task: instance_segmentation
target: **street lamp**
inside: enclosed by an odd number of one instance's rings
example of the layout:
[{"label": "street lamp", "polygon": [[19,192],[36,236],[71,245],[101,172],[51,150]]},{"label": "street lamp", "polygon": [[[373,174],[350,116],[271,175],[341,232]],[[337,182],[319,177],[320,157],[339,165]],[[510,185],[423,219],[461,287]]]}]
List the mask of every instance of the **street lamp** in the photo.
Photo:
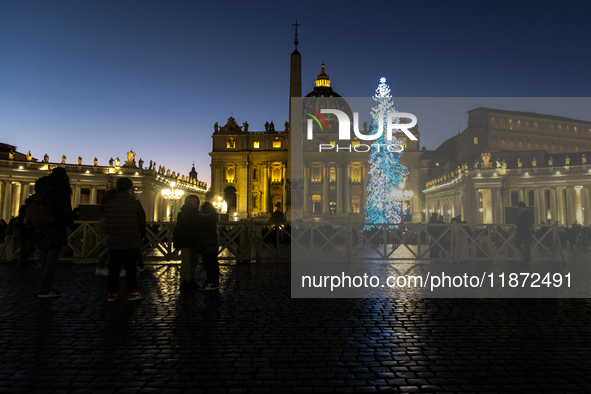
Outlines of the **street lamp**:
[{"label": "street lamp", "polygon": [[221,196],[218,196],[218,201],[216,202],[215,200],[213,203],[214,208],[217,208],[219,213],[226,213],[227,211],[227,203],[223,200]]},{"label": "street lamp", "polygon": [[170,221],[174,221],[174,201],[180,199],[182,196],[184,192],[182,190],[176,189],[175,191],[174,186],[176,185],[175,181],[170,183],[171,189],[163,189],[161,192],[163,198],[167,200],[171,200],[171,204]]}]

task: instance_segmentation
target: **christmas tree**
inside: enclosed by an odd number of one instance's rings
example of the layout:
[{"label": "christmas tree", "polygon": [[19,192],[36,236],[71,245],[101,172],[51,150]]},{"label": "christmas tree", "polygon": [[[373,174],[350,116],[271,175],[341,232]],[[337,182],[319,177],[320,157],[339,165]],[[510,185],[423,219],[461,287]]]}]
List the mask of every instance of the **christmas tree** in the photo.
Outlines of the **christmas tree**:
[{"label": "christmas tree", "polygon": [[[383,130],[381,136],[377,138],[371,148],[369,159],[370,168],[369,173],[369,180],[367,184],[367,199],[364,211],[365,215],[365,229],[368,230],[375,227],[380,228],[385,224],[400,223],[406,214],[403,199],[403,191],[407,174],[407,168],[399,162],[403,148],[400,141],[396,136],[396,130],[394,130],[391,142],[386,139],[387,121],[389,113],[397,112],[394,106],[389,87],[386,83],[386,79],[382,77],[379,85],[373,98],[376,104],[371,110],[372,120],[371,134],[377,134],[380,128]],[[386,226],[391,229],[396,226]],[[393,121],[398,124],[399,119]]]}]

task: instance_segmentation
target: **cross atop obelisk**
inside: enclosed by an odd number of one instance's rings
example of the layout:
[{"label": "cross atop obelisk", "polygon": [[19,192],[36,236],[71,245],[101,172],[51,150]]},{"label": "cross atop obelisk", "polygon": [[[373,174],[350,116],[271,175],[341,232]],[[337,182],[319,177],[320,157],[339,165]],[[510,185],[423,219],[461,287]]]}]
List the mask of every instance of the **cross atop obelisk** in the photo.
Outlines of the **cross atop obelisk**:
[{"label": "cross atop obelisk", "polygon": [[296,21],[294,25],[293,23],[292,26],[295,26],[295,36],[294,43],[297,51],[297,47],[299,42],[297,36],[298,36],[297,29],[298,26],[301,26],[301,24],[298,24],[296,19]]}]

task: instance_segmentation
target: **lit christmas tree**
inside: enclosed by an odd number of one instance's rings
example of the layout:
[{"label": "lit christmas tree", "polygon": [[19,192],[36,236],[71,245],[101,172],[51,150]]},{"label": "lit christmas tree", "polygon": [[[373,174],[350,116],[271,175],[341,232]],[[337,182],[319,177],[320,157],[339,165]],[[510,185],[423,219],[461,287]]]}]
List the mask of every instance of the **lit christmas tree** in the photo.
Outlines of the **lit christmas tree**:
[{"label": "lit christmas tree", "polygon": [[[407,167],[400,163],[400,158],[403,148],[400,141],[395,136],[396,130],[393,131],[393,137],[391,141],[387,141],[386,136],[387,124],[387,114],[396,112],[389,87],[386,83],[386,79],[382,76],[374,98],[376,105],[371,109],[372,121],[371,135],[378,133],[381,120],[382,134],[372,145],[369,158],[370,167],[367,185],[367,199],[364,211],[365,215],[366,230],[376,227],[381,228],[381,224],[400,223],[406,214],[403,199],[403,191],[407,174]],[[394,119],[397,124],[399,119]],[[396,226],[387,226],[393,228]]]}]

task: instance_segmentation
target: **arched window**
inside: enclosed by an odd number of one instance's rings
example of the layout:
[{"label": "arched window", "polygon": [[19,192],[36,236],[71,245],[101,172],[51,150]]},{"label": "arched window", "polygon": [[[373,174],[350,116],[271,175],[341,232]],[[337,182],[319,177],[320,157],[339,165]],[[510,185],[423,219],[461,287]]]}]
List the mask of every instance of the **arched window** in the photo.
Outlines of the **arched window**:
[{"label": "arched window", "polygon": [[272,171],[272,182],[280,182],[282,179],[281,172],[281,168],[279,167],[274,167]]},{"label": "arched window", "polygon": [[319,167],[314,167],[312,170],[312,182],[320,182],[321,180],[321,172]]},{"label": "arched window", "polygon": [[235,171],[234,167],[228,167],[226,171],[226,182],[231,183],[233,183],[235,179]]},{"label": "arched window", "polygon": [[358,167],[353,167],[351,170],[351,181],[354,182],[360,182],[361,180],[360,172],[360,168]]}]

